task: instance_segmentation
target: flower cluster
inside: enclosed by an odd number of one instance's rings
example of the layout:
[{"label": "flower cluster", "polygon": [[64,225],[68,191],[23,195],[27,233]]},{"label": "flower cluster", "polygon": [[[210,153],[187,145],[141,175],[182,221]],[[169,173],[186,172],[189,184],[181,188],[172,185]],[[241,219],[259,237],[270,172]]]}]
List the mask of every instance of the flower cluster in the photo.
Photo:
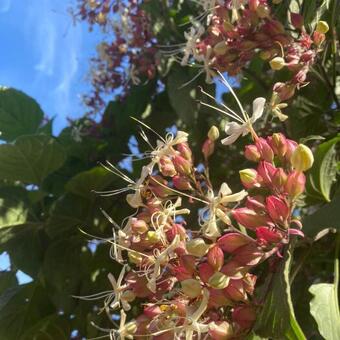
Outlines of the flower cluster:
[{"label": "flower cluster", "polygon": [[[315,62],[317,54],[320,50],[328,28],[326,22],[319,22],[314,32],[310,36],[304,27],[303,18],[300,14],[292,13],[290,19],[293,30],[285,28],[281,22],[275,19],[267,0],[228,0],[226,1],[201,1],[204,13],[185,35],[187,42],[181,50],[182,56],[181,65],[195,64],[202,65],[202,72],[206,72],[206,81],[211,82],[215,74],[215,70],[226,72],[230,75],[236,75],[257,55],[264,60],[268,61],[271,69],[276,70],[287,68],[291,73],[290,79],[285,82],[278,82],[274,85],[271,103],[272,113],[282,121],[288,117],[280,111],[288,105],[284,102],[292,97],[297,89],[307,84],[307,74],[310,68]],[[202,19],[206,18],[206,29]]]},{"label": "flower cluster", "polygon": [[111,41],[100,43],[97,47],[98,56],[92,59],[92,63],[91,80],[93,88],[92,93],[88,95],[84,98],[86,105],[90,108],[93,113],[100,111],[105,104],[103,97],[106,94],[116,93],[124,96],[126,91],[132,84],[137,85],[148,79],[152,79],[155,75],[156,69],[158,62],[156,54],[155,41],[151,28],[150,21],[146,13],[141,7],[141,1],[134,0],[128,1],[118,1],[108,0],[104,1],[90,0],[78,0],[79,3],[76,17],[88,22],[91,28],[95,25],[99,25],[104,31],[110,33]]},{"label": "flower cluster", "polygon": [[[105,310],[110,313],[120,309],[120,327],[110,331],[110,336],[130,339],[136,338],[171,339],[198,339],[203,335],[216,340],[223,339],[242,338],[250,331],[256,319],[256,314],[259,304],[253,296],[257,278],[256,267],[270,257],[275,256],[281,257],[284,246],[289,242],[291,235],[302,235],[300,222],[292,216],[296,201],[304,191],[305,177],[303,172],[310,168],[313,162],[313,155],[306,146],[297,144],[280,133],[264,138],[258,137],[253,130],[252,136],[255,143],[245,147],[244,156],[257,164],[256,168],[242,169],[239,176],[245,189],[235,193],[224,182],[216,192],[209,180],[208,161],[214,151],[215,142],[219,137],[219,130],[212,126],[202,147],[206,166],[204,170],[195,167],[192,152],[188,144],[188,134],[178,131],[176,137],[169,133],[164,139],[160,136],[157,146],[145,155],[151,160],[142,170],[141,176],[137,181],[133,181],[111,164],[107,163],[107,168],[129,182],[128,187],[105,193],[109,195],[132,190],[126,197],[129,205],[137,210],[122,227],[115,226],[111,252],[112,257],[123,265],[122,270],[117,280],[109,274],[113,290],[105,299]],[[128,323],[126,313],[137,300],[140,311],[133,310],[134,317]]]}]

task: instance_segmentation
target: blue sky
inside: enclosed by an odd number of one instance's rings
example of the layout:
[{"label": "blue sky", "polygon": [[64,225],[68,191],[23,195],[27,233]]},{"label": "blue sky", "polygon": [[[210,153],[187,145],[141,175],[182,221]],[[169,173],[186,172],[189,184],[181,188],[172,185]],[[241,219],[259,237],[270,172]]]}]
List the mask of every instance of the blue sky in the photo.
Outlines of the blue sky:
[{"label": "blue sky", "polygon": [[80,95],[89,91],[89,84],[86,78],[89,70],[89,58],[95,54],[95,47],[98,42],[99,35],[88,31],[88,26],[84,23],[73,24],[73,20],[67,9],[75,4],[77,0],[0,0],[0,30],[1,44],[0,63],[1,67],[0,78],[0,85],[14,87],[23,91],[36,99],[42,107],[45,113],[50,117],[56,116],[54,129],[56,133],[66,124],[66,117],[78,117],[85,111],[81,103]]}]

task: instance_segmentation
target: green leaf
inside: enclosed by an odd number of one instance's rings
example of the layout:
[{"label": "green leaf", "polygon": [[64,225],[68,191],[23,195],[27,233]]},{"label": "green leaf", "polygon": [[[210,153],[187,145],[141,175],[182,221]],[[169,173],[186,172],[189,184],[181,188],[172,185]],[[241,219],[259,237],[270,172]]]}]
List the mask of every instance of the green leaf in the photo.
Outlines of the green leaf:
[{"label": "green leaf", "polygon": [[17,283],[16,273],[12,271],[0,271],[0,294],[1,294],[6,290],[9,288],[17,286],[18,282]]},{"label": "green leaf", "polygon": [[169,75],[167,83],[167,90],[171,104],[180,119],[185,123],[189,125],[193,125],[197,117],[198,107],[197,103],[194,97],[196,89],[196,84],[193,80],[190,84],[186,84],[192,80],[189,75],[185,72],[183,68],[176,67]]},{"label": "green leaf", "polygon": [[26,220],[28,211],[25,203],[25,199],[27,199],[26,191],[22,188],[18,187],[7,186],[0,188],[0,228],[18,225],[23,224]]},{"label": "green leaf", "polygon": [[317,149],[314,154],[315,160],[313,167],[310,172],[308,177],[307,188],[307,193],[314,197],[318,197],[325,201],[330,202],[330,196],[332,185],[335,180],[337,168],[337,157],[336,146],[340,139],[340,135],[330,140],[319,145]]},{"label": "green leaf", "polygon": [[22,92],[12,88],[0,87],[0,129],[1,133],[0,138],[7,141],[12,141],[21,135],[32,134],[36,133],[42,121],[44,115],[38,103],[33,99]]},{"label": "green leaf", "polygon": [[65,316],[56,315],[52,315],[46,317],[35,324],[26,331],[22,336],[20,340],[69,340],[71,331],[70,327],[70,323]]},{"label": "green leaf", "polygon": [[331,203],[326,204],[318,210],[311,215],[307,216],[303,219],[304,233],[307,235],[312,237],[322,230],[328,228],[332,228],[340,230],[340,194],[339,196],[334,197]]},{"label": "green leaf", "polygon": [[74,194],[87,198],[94,198],[96,194],[92,191],[100,191],[105,189],[110,184],[114,182],[118,178],[116,176],[101,166],[97,166],[87,171],[82,172],[73,177],[66,185],[66,190]]},{"label": "green leaf", "polygon": [[36,283],[32,283],[24,285],[13,288],[7,290],[0,295],[0,339],[5,340],[12,340],[16,339],[21,340],[23,335],[26,331],[26,330],[46,316],[54,312],[54,309],[49,300],[47,293],[43,287]]},{"label": "green leaf", "polygon": [[309,292],[314,296],[310,302],[310,310],[318,325],[319,331],[322,336],[327,340],[335,340],[339,339],[340,333],[340,317],[338,304],[336,300],[335,288],[334,284],[321,283],[319,284],[315,284],[310,287]]},{"label": "green leaf", "polygon": [[295,340],[306,339],[295,317],[291,297],[289,281],[289,274],[291,259],[291,254],[288,249],[285,258],[281,263],[276,273],[273,274],[271,282],[268,288],[268,292],[263,306],[257,318],[255,325],[253,329],[257,335],[277,339],[282,339]]},{"label": "green leaf", "polygon": [[35,136],[32,135],[19,137],[14,144],[6,144],[0,145],[0,161],[1,165],[0,170],[0,179],[16,181],[32,184],[41,184],[44,179],[51,173],[61,167],[65,160],[65,153],[63,147],[57,143],[54,139],[43,135],[39,135]]}]

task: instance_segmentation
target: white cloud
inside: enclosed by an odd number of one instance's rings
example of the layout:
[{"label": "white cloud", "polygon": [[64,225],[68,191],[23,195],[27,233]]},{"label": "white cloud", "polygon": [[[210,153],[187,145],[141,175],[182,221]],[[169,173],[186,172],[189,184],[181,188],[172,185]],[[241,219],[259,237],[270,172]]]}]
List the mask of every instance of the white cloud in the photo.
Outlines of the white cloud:
[{"label": "white cloud", "polygon": [[12,0],[0,0],[0,13],[5,13],[9,11],[11,6]]}]

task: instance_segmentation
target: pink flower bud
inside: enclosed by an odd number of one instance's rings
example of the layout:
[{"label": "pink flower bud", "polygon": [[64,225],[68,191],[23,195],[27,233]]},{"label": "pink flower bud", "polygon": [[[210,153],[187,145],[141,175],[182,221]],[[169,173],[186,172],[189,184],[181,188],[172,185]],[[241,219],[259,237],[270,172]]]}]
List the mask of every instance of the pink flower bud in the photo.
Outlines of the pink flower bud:
[{"label": "pink flower bud", "polygon": [[247,296],[246,292],[244,288],[243,280],[241,279],[233,279],[231,280],[230,281],[228,287],[225,288],[224,291],[230,300],[238,302],[241,301],[245,301],[247,300]]},{"label": "pink flower bud", "polygon": [[324,42],[325,38],[325,34],[317,32],[316,30],[313,34],[313,40],[315,44],[315,45],[319,46],[320,45]]},{"label": "pink flower bud", "polygon": [[297,13],[291,13],[290,16],[291,22],[295,29],[300,29],[302,28],[304,24],[304,20],[303,16]]},{"label": "pink flower bud", "polygon": [[246,208],[240,208],[232,210],[232,215],[238,223],[249,229],[254,229],[260,226],[266,225],[270,221],[268,217],[264,215],[260,215],[258,214],[253,210]]},{"label": "pink flower bud", "polygon": [[225,340],[233,338],[233,329],[232,325],[225,321],[216,321],[218,322],[213,322],[209,323],[209,337],[213,340]]},{"label": "pink flower bud", "polygon": [[207,159],[214,153],[215,147],[215,142],[212,140],[208,138],[207,138],[202,147],[202,152],[203,154],[205,159]]},{"label": "pink flower bud", "polygon": [[274,154],[272,149],[265,139],[261,137],[257,139],[255,143],[258,150],[262,159],[268,162],[272,162],[274,157]]},{"label": "pink flower bud", "polygon": [[174,165],[172,161],[169,157],[165,156],[161,158],[159,162],[159,169],[163,176],[167,176],[172,177],[175,175],[176,175],[176,170]]},{"label": "pink flower bud", "polygon": [[269,244],[273,243],[275,244],[281,242],[282,238],[282,234],[278,232],[267,227],[260,227],[256,229],[256,233],[257,239],[259,244]]},{"label": "pink flower bud", "polygon": [[238,249],[233,258],[233,260],[240,264],[240,265],[247,266],[252,266],[256,265],[260,262],[264,255],[264,253],[255,243],[251,243],[249,244],[244,246]]},{"label": "pink flower bud", "polygon": [[209,249],[207,256],[207,260],[210,265],[216,270],[220,270],[224,262],[224,254],[221,248],[217,245],[216,245]]},{"label": "pink flower bud", "polygon": [[242,329],[250,329],[256,319],[256,312],[255,308],[249,305],[244,305],[237,307],[233,310],[232,315],[232,317],[233,321],[237,323],[241,328]]},{"label": "pink flower bud", "polygon": [[243,246],[252,242],[252,240],[246,236],[240,233],[228,233],[219,238],[217,242],[218,246],[224,251],[228,253],[234,253],[239,248]]},{"label": "pink flower bud", "polygon": [[286,190],[289,195],[292,199],[297,197],[304,192],[306,179],[305,175],[301,172],[300,172],[295,171],[290,174],[289,174],[286,185]]},{"label": "pink flower bud", "polygon": [[178,172],[179,173],[186,176],[191,174],[192,168],[192,163],[183,157],[178,155],[176,155],[175,157],[174,155],[173,161],[175,168]]},{"label": "pink flower bud", "polygon": [[249,268],[250,267],[239,264],[237,261],[231,260],[227,262],[227,264],[222,267],[221,272],[223,273],[232,279],[238,279],[243,278],[249,269]]},{"label": "pink flower bud", "polygon": [[139,234],[143,234],[149,230],[147,229],[149,229],[147,224],[144,220],[140,220],[136,218],[132,218],[131,221],[131,227],[132,231]]},{"label": "pink flower bud", "polygon": [[212,275],[214,274],[214,268],[212,267],[207,263],[203,263],[198,266],[199,274],[199,275],[201,279],[204,283],[207,283]]},{"label": "pink flower bud", "polygon": [[[224,290],[219,289],[209,288],[209,297],[208,308],[218,308],[227,306],[232,305],[232,303],[225,293]],[[215,319],[215,320],[219,320],[219,317]]]},{"label": "pink flower bud", "polygon": [[278,168],[273,177],[272,183],[274,188],[278,190],[278,191],[282,191],[284,188],[287,181],[287,175],[285,172],[282,168]]},{"label": "pink flower bud", "polygon": [[174,176],[172,180],[173,180],[174,187],[179,190],[191,190],[193,189],[188,178],[183,176],[175,175],[177,176]]},{"label": "pink flower bud", "polygon": [[296,87],[294,84],[291,85],[279,82],[278,82],[274,85],[273,90],[279,97],[281,101],[285,101],[289,99],[294,96],[295,91]]},{"label": "pink flower bud", "polygon": [[285,156],[285,159],[288,161],[290,161],[291,157],[293,153],[297,147],[298,145],[295,141],[288,139],[287,140],[287,148]]},{"label": "pink flower bud", "polygon": [[259,196],[251,197],[249,195],[246,199],[246,207],[253,210],[258,213],[264,213],[266,209],[264,202],[264,198],[263,196]]},{"label": "pink flower bud", "polygon": [[266,207],[269,215],[274,222],[282,225],[286,225],[287,220],[290,215],[290,210],[286,202],[282,199],[276,196],[272,195],[266,198]]},{"label": "pink flower bud", "polygon": [[162,312],[159,306],[151,304],[149,304],[144,307],[144,313],[148,318],[152,319],[156,317],[160,314],[162,313]]},{"label": "pink flower bud", "polygon": [[188,144],[186,143],[181,143],[177,144],[177,149],[183,158],[184,158],[190,162],[192,161],[192,152]]},{"label": "pink flower bud", "polygon": [[279,133],[274,133],[272,136],[267,138],[268,142],[275,154],[281,157],[283,157],[285,154],[287,150],[287,140],[285,136],[283,134]]},{"label": "pink flower bud", "polygon": [[273,178],[277,169],[270,163],[265,161],[261,161],[257,169],[258,174],[260,175],[263,181],[267,186],[271,186],[272,184]]},{"label": "pink flower bud", "polygon": [[246,158],[247,159],[251,161],[258,162],[260,159],[260,155],[259,151],[255,145],[247,145],[245,148],[244,154]]},{"label": "pink flower bud", "polygon": [[195,261],[196,261],[195,257],[192,255],[182,255],[180,258],[180,264],[190,273],[194,273],[195,271],[196,265]]}]

